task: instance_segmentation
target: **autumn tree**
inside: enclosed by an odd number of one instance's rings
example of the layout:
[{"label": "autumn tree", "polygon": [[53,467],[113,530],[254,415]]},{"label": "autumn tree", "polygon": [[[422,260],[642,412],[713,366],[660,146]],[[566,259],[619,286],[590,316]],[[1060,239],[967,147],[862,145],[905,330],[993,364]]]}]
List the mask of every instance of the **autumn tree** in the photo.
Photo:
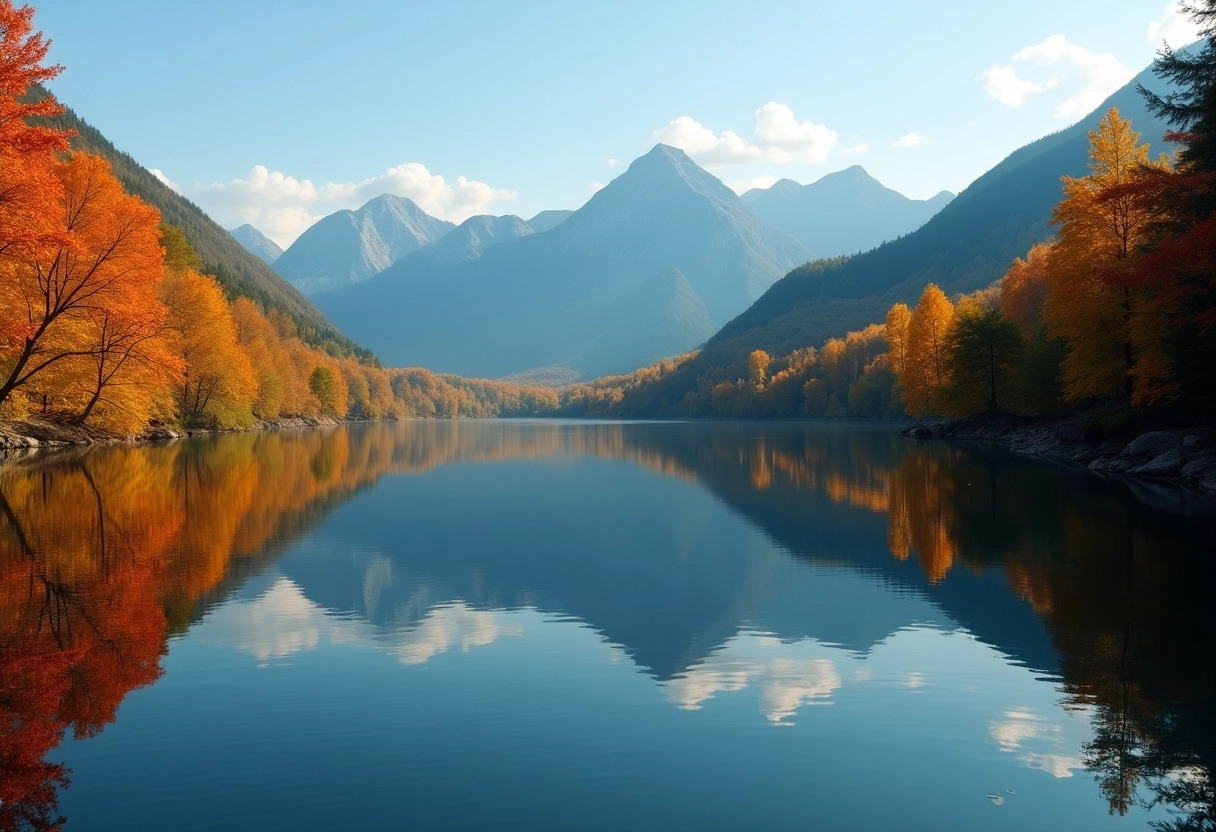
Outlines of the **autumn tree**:
[{"label": "autumn tree", "polygon": [[1090,176],[1080,178],[1065,177],[1065,198],[1053,212],[1053,221],[1059,228],[1059,238],[1052,249],[1046,273],[1049,290],[1043,313],[1049,334],[1068,342],[1068,354],[1064,362],[1066,394],[1071,401],[1118,394],[1131,398],[1136,358],[1131,330],[1138,299],[1129,286],[1114,288],[1109,279],[1111,273],[1130,270],[1155,218],[1124,188],[1131,180],[1147,171],[1167,169],[1164,161],[1150,164],[1147,145],[1140,143],[1138,135],[1113,107],[1101,121],[1098,130],[1090,132]]},{"label": "autumn tree", "polygon": [[320,404],[322,414],[334,417],[339,415],[337,408],[338,394],[338,385],[337,376],[332,369],[326,366],[316,366],[309,378],[309,389]]},{"label": "autumn tree", "polygon": [[169,310],[168,333],[174,354],[181,361],[182,373],[176,385],[176,396],[180,417],[185,424],[249,425],[252,421],[252,404],[257,396],[257,377],[248,357],[238,345],[235,325],[221,289],[214,279],[190,269],[168,271],[162,284],[162,298]]},{"label": "autumn tree", "polygon": [[947,339],[955,317],[954,306],[940,289],[932,282],[925,289],[909,320],[907,354],[904,370],[898,377],[903,390],[903,400],[908,413],[917,417],[942,412],[943,406],[942,398],[949,376]]},{"label": "autumn tree", "polygon": [[757,390],[763,389],[768,376],[768,371],[771,360],[771,356],[766,351],[758,349],[752,351],[748,357],[748,379],[753,388]]},{"label": "autumn tree", "polygon": [[1016,258],[1000,282],[1000,294],[999,307],[1002,314],[1015,323],[1026,337],[1032,337],[1042,324],[1042,310],[1048,293],[1047,270],[1051,249],[1051,245],[1040,243],[1031,248],[1025,259]]},{"label": "autumn tree", "polygon": [[66,407],[74,412],[71,421],[76,424],[93,423],[113,433],[126,435],[136,433],[146,426],[150,418],[169,419],[175,411],[171,389],[180,372],[180,361],[171,353],[166,335],[167,311],[152,292],[149,297],[127,307],[99,310],[92,316],[86,335],[90,347],[87,355],[75,357],[63,364],[66,372],[58,374],[60,397]]},{"label": "autumn tree", "polygon": [[63,71],[60,65],[43,66],[50,43],[32,27],[34,9],[29,6],[14,7],[10,0],[0,0],[0,255],[30,256],[31,250],[55,239],[59,185],[55,172],[55,153],[67,150],[69,133],[30,123],[33,119],[60,114],[64,109],[49,97],[33,100],[29,96],[31,86],[45,83]]},{"label": "autumn tree", "polygon": [[1206,422],[1216,409],[1216,386],[1211,384],[1210,369],[1216,362],[1216,45],[1216,1],[1199,0],[1182,4],[1199,28],[1203,40],[1188,52],[1164,47],[1153,67],[1157,75],[1174,83],[1172,92],[1160,96],[1141,87],[1151,111],[1166,119],[1175,129],[1166,138],[1181,143],[1177,170],[1140,181],[1128,194],[1161,217],[1146,252],[1134,269],[1112,276],[1115,290],[1125,289],[1144,299],[1145,315],[1133,323],[1131,336],[1144,355],[1136,367],[1135,404],[1169,403],[1194,420]]},{"label": "autumn tree", "polygon": [[890,365],[893,371],[898,375],[904,372],[908,353],[908,336],[911,317],[911,313],[907,305],[902,303],[897,303],[889,310],[885,320],[884,337],[887,346]]},{"label": "autumn tree", "polygon": [[[106,388],[128,383],[122,372],[133,372],[139,363],[149,367],[160,359],[151,341],[162,325],[164,312],[155,295],[162,273],[158,212],[137,198],[125,194],[104,159],[80,152],[55,166],[61,195],[57,209],[58,241],[4,257],[9,270],[3,285],[3,308],[16,316],[21,335],[9,342],[0,359],[0,403],[42,373],[70,360],[92,364],[96,372],[85,386],[91,391],[82,402],[84,419],[103,399]],[[128,412],[131,424],[146,420],[149,414],[146,398],[141,394],[120,402],[117,396],[106,399],[105,407]],[[139,383],[155,383],[144,372]]]}]

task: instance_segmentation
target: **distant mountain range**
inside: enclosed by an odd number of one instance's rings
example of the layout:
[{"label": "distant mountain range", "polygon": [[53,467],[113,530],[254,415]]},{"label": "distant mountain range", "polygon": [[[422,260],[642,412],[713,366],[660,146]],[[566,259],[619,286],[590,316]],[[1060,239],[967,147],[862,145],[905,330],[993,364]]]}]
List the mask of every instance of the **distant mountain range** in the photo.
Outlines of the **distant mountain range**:
[{"label": "distant mountain range", "polygon": [[741,200],[759,219],[793,235],[817,257],[833,257],[866,251],[919,228],[953,199],[955,195],[945,190],[928,200],[914,200],[884,186],[858,165],[827,175],[811,184],[803,186],[793,180],[782,179],[767,189],[753,189],[743,194]]},{"label": "distant mountain range", "polygon": [[1112,106],[1118,109],[1156,154],[1167,149],[1162,139],[1168,125],[1148,112],[1136,84],[1158,91],[1169,91],[1150,69],[1146,69],[1078,123],[1017,150],[970,185],[919,230],[838,264],[817,264],[795,270],[773,285],[758,301],[714,335],[695,359],[664,380],[661,396],[644,393],[648,409],[661,399],[663,412],[677,413],[683,394],[697,386],[732,374],[755,348],[778,356],[884,319],[887,310],[896,302],[914,304],[928,282],[935,282],[949,294],[969,292],[986,287],[1002,276],[1016,257],[1024,256],[1031,246],[1051,237],[1051,211],[1062,197],[1061,177],[1088,175],[1089,134]]},{"label": "distant mountain range", "polygon": [[478,258],[488,249],[498,244],[534,233],[532,226],[515,215],[500,216],[478,215],[468,219],[433,243],[400,259],[396,263],[409,262],[412,268],[418,268],[425,264],[436,266],[448,265]]},{"label": "distant mountain range", "polygon": [[370,201],[355,211],[344,210],[325,217],[309,228],[275,261],[275,270],[299,289],[309,295],[340,288],[366,279],[384,270],[404,256],[438,240],[455,227],[452,223],[432,217],[407,198],[385,194]]},{"label": "distant mountain range", "polygon": [[269,265],[274,263],[283,253],[283,249],[279,245],[249,223],[228,231],[246,250],[257,256]]},{"label": "distant mountain range", "polygon": [[[795,238],[756,219],[733,192],[675,148],[658,145],[551,230],[518,236],[460,259],[428,256],[425,250],[404,258],[377,276],[344,289],[316,296],[316,301],[358,340],[370,346],[388,363],[477,376],[499,376],[547,367],[569,368],[585,376],[620,371],[694,347],[746,307],[786,271],[812,256]],[[469,252],[468,241],[452,248]]]},{"label": "distant mountain range", "polygon": [[575,212],[571,210],[546,210],[540,212],[526,222],[535,234],[552,229],[571,216]]}]

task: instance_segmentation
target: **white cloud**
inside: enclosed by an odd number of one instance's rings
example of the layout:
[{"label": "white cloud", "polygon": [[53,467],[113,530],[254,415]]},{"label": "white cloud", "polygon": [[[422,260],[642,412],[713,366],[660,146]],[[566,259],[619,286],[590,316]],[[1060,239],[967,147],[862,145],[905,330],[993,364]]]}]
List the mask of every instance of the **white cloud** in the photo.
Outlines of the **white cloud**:
[{"label": "white cloud", "polygon": [[412,665],[425,663],[434,656],[445,652],[457,646],[466,653],[472,648],[491,644],[501,637],[521,636],[523,632],[522,626],[501,620],[499,615],[493,611],[472,609],[462,602],[458,601],[446,605],[433,608],[411,633],[397,637],[401,643],[394,646],[394,651],[402,663]]},{"label": "white cloud", "polygon": [[171,180],[160,170],[156,168],[152,168],[148,170],[156,179],[176,193],[181,194],[181,189],[176,183]]},{"label": "white cloud", "polygon": [[[991,67],[982,74],[985,92],[994,99],[1010,107],[1020,106],[1033,96],[1058,88],[1064,92],[1064,97],[1055,107],[1055,117],[1062,119],[1077,119],[1091,112],[1108,96],[1132,78],[1134,73],[1111,53],[1096,53],[1068,41],[1063,35],[1055,34],[1040,43],[1023,48],[1012,55],[1012,60],[1020,66],[1000,65]],[[1035,77],[1025,77],[1026,71]]]},{"label": "white cloud", "polygon": [[759,709],[771,724],[788,726],[799,709],[807,705],[826,705],[832,703],[832,694],[844,684],[832,658],[807,654],[820,648],[812,641],[788,644],[770,636],[749,633],[735,636],[714,654],[664,685],[665,695],[683,710],[699,710],[705,702],[722,693],[742,691],[754,685],[757,690]]},{"label": "white cloud", "polygon": [[891,146],[895,148],[908,148],[923,145],[929,142],[928,138],[914,132],[910,132],[893,141]]},{"label": "white cloud", "polygon": [[860,143],[846,148],[843,148],[839,151],[841,155],[850,157],[863,155],[869,151],[869,145],[864,143]]},{"label": "white cloud", "polygon": [[1013,66],[994,66],[985,71],[982,76],[985,82],[985,91],[989,96],[1010,107],[1020,107],[1031,96],[1042,92],[1055,86],[1057,82],[1052,80],[1042,82],[1025,80],[1019,77]]},{"label": "white cloud", "polygon": [[606,183],[598,181],[587,182],[586,187],[587,193],[592,195],[605,187]]},{"label": "white cloud", "polygon": [[[1029,768],[1043,771],[1057,778],[1071,778],[1073,770],[1084,766],[1076,753],[1061,753],[1059,748],[1063,739],[1061,726],[1050,724],[1041,716],[1028,709],[1016,709],[1005,712],[1003,720],[994,721],[989,724],[989,736],[996,741],[1003,752],[1017,753],[1017,759]],[[1041,750],[1033,750],[1026,746],[1033,746]]]},{"label": "white cloud", "polygon": [[778,177],[767,174],[741,180],[733,180],[725,184],[738,194],[742,194],[749,190],[756,188],[766,189],[770,187],[778,181]]},{"label": "white cloud", "polygon": [[[255,599],[230,602],[209,613],[202,625],[201,635],[206,640],[230,645],[250,654],[262,662],[316,649],[321,643],[355,645],[377,649],[394,656],[405,665],[424,664],[435,656],[457,648],[466,653],[471,649],[491,644],[500,638],[521,636],[524,628],[516,616],[472,608],[460,601],[432,607],[416,625],[386,632],[361,619],[334,616],[310,600],[295,583],[285,577],[279,577],[265,593]],[[365,586],[365,592],[377,593],[376,588]]]},{"label": "white cloud", "polygon": [[764,148],[768,157],[778,162],[796,159],[819,163],[824,161],[838,141],[837,133],[824,126],[808,121],[799,122],[787,105],[770,102],[756,111],[755,134],[759,145]]},{"label": "white cloud", "polygon": [[1147,42],[1156,49],[1166,42],[1173,48],[1185,47],[1200,38],[1200,29],[1182,9],[1179,0],[1173,0],[1166,4],[1160,17],[1148,25],[1146,35]]},{"label": "white cloud", "polygon": [[621,160],[613,157],[604,157],[604,163],[610,168],[618,168],[624,164]]},{"label": "white cloud", "polygon": [[1073,770],[1082,768],[1084,764],[1080,757],[1075,755],[1027,753],[1018,758],[1029,768],[1043,771],[1057,778],[1068,778],[1073,776]]},{"label": "white cloud", "polygon": [[760,160],[763,156],[763,151],[732,131],[727,131],[717,134],[689,116],[680,116],[651,136],[653,141],[681,148],[701,162],[714,167]]},{"label": "white cloud", "polygon": [[1025,742],[1042,736],[1046,728],[1042,717],[1026,709],[1006,711],[1004,720],[991,722],[989,726],[989,736],[996,741],[1003,751],[1015,751],[1022,747]]},{"label": "white cloud", "polygon": [[327,183],[318,187],[307,179],[300,179],[256,164],[245,177],[225,182],[196,185],[191,195],[223,226],[231,227],[249,222],[284,247],[288,246],[297,236],[323,216],[344,209],[353,209],[386,192],[411,199],[430,215],[457,222],[485,211],[490,204],[517,199],[518,192],[495,188],[485,183],[460,176],[453,182],[431,172],[423,164],[412,162],[393,167],[381,174],[355,182]]},{"label": "white cloud", "polygon": [[754,112],[755,121],[752,140],[731,131],[716,132],[689,116],[680,116],[652,135],[652,141],[681,148],[700,163],[712,167],[718,167],[762,161],[781,163],[792,161],[823,162],[835,147],[838,140],[837,134],[827,127],[808,121],[798,121],[789,106],[771,101]]}]

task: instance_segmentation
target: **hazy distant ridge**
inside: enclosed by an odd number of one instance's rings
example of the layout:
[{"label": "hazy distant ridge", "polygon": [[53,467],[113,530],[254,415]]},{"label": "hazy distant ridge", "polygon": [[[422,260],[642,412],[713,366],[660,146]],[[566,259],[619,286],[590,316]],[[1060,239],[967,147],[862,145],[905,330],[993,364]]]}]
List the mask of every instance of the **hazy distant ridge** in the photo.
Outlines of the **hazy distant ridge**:
[{"label": "hazy distant ridge", "polygon": [[362,281],[382,271],[402,257],[439,239],[455,227],[452,223],[430,216],[409,199],[385,193],[353,211],[340,211],[323,218],[305,231],[275,262],[276,271],[306,294],[329,291]]},{"label": "hazy distant ridge", "polygon": [[830,174],[806,186],[788,179],[780,180],[768,189],[752,189],[741,196],[742,201],[758,218],[793,235],[817,257],[832,257],[866,251],[919,228],[953,199],[955,195],[945,190],[927,200],[915,200],[885,186],[858,165]]},{"label": "hazy distant ridge", "polygon": [[620,371],[697,346],[724,322],[742,310],[791,267],[809,258],[809,252],[794,238],[757,220],[731,190],[675,148],[658,145],[556,227],[484,248],[479,258],[444,263],[423,251],[402,260],[371,280],[316,298],[350,332],[392,364],[426,366],[438,371],[494,377],[545,367],[566,367],[584,375]]},{"label": "hazy distant ridge", "polygon": [[269,265],[274,263],[283,253],[283,249],[279,245],[256,228],[250,224],[245,224],[237,228],[228,230],[230,235],[248,251],[257,256]]}]

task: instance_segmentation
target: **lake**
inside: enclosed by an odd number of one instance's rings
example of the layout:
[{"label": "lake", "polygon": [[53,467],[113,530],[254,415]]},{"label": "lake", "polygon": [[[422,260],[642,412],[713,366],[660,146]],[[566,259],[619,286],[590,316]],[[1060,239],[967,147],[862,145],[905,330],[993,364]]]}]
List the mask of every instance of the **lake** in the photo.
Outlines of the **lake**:
[{"label": "lake", "polygon": [[68,450],[0,465],[0,829],[135,830],[626,830],[1122,830],[1212,828],[1216,684],[1212,512],[1182,495],[1120,483],[983,447],[904,441],[891,425],[416,421],[308,430],[220,435],[156,446]]}]

